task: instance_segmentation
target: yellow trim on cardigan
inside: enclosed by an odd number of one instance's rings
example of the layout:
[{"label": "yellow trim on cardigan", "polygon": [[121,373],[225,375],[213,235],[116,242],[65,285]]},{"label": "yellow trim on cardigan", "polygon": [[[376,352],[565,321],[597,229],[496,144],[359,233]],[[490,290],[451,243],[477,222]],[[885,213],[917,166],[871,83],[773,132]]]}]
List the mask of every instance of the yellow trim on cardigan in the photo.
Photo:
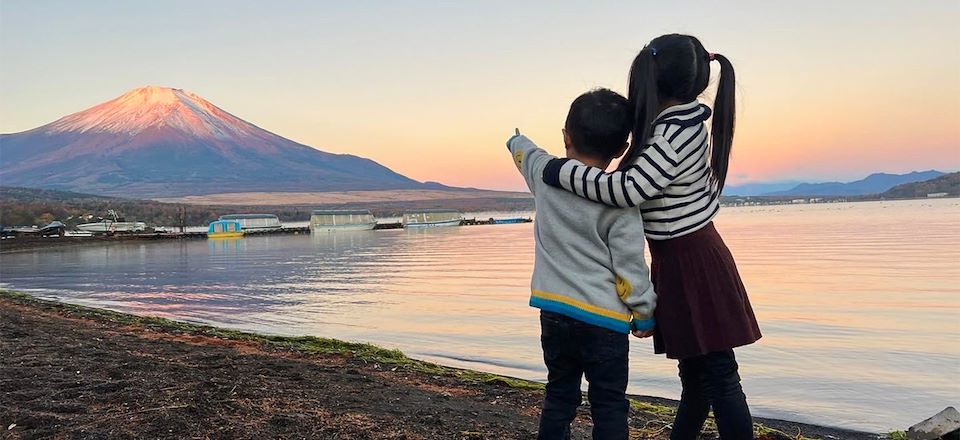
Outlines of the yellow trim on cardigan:
[{"label": "yellow trim on cardigan", "polygon": [[632,292],[633,288],[630,282],[624,278],[617,276],[615,280],[615,284],[617,293],[619,297],[622,301],[626,301]]},{"label": "yellow trim on cardigan", "polygon": [[625,314],[612,311],[589,304],[581,302],[565,296],[547,292],[532,289],[532,295],[541,298],[562,303],[599,315],[629,323],[632,317],[630,314]]}]

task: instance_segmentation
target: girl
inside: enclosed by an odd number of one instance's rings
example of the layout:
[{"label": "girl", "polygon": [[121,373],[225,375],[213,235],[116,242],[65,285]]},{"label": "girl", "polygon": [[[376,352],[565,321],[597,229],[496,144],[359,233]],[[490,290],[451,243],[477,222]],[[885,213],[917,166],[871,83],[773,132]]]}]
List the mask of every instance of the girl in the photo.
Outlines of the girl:
[{"label": "girl", "polygon": [[[652,257],[651,275],[659,300],[655,315],[657,326],[654,336],[655,351],[679,360],[679,372],[683,390],[670,439],[696,439],[712,406],[721,439],[734,440],[754,438],[751,416],[740,383],[733,348],[753,343],[762,336],[731,254],[711,222],[719,208],[719,198],[725,182],[734,129],[735,110],[733,66],[725,56],[707,52],[696,37],[674,34],[658,37],[641,50],[631,65],[628,91],[635,119],[631,148],[616,172],[608,173],[569,159],[553,159],[543,173],[544,182],[609,206],[640,208]],[[720,77],[713,110],[697,101],[698,96],[707,88],[713,61],[720,66]],[[712,115],[710,135],[704,124]]]}]

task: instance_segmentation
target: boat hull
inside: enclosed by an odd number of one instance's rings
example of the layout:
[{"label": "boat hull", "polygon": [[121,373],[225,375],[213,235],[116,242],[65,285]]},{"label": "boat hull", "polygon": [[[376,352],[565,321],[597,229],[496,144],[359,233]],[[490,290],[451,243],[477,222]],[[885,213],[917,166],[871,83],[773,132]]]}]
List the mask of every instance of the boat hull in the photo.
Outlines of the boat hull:
[{"label": "boat hull", "polygon": [[239,238],[244,236],[244,231],[232,231],[230,232],[215,232],[207,234],[208,239],[222,239]]},{"label": "boat hull", "polygon": [[433,222],[404,223],[404,228],[419,228],[442,227],[447,227],[460,226],[463,219],[455,219],[457,220],[452,220]]},{"label": "boat hull", "polygon": [[146,226],[145,222],[116,222],[107,220],[100,222],[83,224],[77,225],[77,230],[97,233],[120,232],[137,232],[145,230]]},{"label": "boat hull", "polygon": [[372,230],[376,227],[376,223],[369,223],[367,224],[336,225],[315,225],[311,227],[311,232],[323,233],[336,232],[359,231]]}]

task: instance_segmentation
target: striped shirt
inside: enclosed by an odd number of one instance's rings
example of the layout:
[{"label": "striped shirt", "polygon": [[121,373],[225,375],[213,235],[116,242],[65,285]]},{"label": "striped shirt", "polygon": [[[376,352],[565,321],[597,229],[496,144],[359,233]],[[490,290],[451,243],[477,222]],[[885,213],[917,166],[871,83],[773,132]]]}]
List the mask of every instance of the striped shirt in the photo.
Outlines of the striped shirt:
[{"label": "striped shirt", "polygon": [[719,210],[719,196],[716,185],[712,183],[709,161],[709,137],[705,122],[711,115],[711,109],[695,100],[689,103],[669,107],[658,115],[653,124],[653,133],[641,153],[627,170],[605,173],[603,169],[586,166],[579,161],[567,159],[553,159],[543,171],[543,181],[549,185],[561,188],[594,201],[621,208],[639,206],[645,227],[645,234],[649,239],[662,240],[679,237],[696,231],[709,223]]}]

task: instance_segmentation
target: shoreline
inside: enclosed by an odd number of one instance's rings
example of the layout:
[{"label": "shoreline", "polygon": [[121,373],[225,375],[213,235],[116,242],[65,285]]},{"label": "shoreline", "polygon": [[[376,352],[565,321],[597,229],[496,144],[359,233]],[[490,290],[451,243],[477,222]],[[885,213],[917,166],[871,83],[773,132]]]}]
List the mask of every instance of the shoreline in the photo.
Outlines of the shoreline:
[{"label": "shoreline", "polygon": [[[319,337],[282,337],[248,333],[44,300],[14,291],[0,289],[0,375],[6,382],[0,398],[0,425],[18,425],[1,433],[0,438],[42,438],[54,435],[84,433],[92,438],[122,436],[169,438],[200,435],[237,437],[286,436],[357,438],[534,438],[543,384],[471,370],[452,368],[412,359],[395,350]],[[631,430],[633,438],[667,438],[676,401],[631,395]],[[882,435],[783,421],[757,418],[759,434],[765,439],[836,438],[845,439],[878,439]],[[589,437],[589,412],[581,407],[574,425],[574,438]],[[202,433],[172,430],[177,425],[198,428]],[[247,385],[259,383],[261,391]]]},{"label": "shoreline", "polygon": [[[191,232],[187,233],[171,232],[161,233],[138,233],[107,235],[51,237],[25,236],[0,239],[0,253],[9,253],[47,248],[83,246],[106,243],[131,242],[180,241],[207,240],[206,232]],[[960,200],[960,195],[937,198],[910,198],[831,201],[798,204],[788,203],[740,204],[722,204],[723,209],[732,209],[736,211],[750,208],[785,207],[798,207],[816,205],[825,205],[919,201]],[[295,226],[273,231],[262,231],[250,232],[246,236],[277,235],[310,235],[311,231],[307,227]],[[465,218],[462,226],[489,226],[488,220],[475,217]],[[391,230],[402,229],[401,223],[379,223],[375,230]],[[533,219],[531,210],[506,210],[502,213],[522,214]],[[481,211],[466,211],[465,214],[477,214]],[[190,226],[195,229],[201,226]]]}]

